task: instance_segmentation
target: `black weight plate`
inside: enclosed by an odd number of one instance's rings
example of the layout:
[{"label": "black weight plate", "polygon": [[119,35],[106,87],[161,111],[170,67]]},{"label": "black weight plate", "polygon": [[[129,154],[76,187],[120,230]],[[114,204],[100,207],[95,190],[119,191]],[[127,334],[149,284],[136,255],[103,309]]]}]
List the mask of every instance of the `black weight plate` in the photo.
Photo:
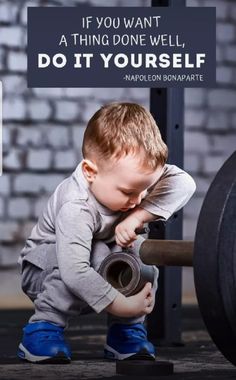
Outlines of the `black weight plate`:
[{"label": "black weight plate", "polygon": [[138,376],[158,376],[169,375],[173,374],[174,367],[173,363],[166,361],[158,361],[136,360],[128,360],[124,361],[117,361],[116,366],[116,373],[118,374]]},{"label": "black weight plate", "polygon": [[225,357],[236,366],[236,272],[236,161],[236,151],[226,162],[218,172],[209,189],[203,203],[198,222],[195,239],[193,264],[196,290],[200,310],[207,328],[215,344]]}]

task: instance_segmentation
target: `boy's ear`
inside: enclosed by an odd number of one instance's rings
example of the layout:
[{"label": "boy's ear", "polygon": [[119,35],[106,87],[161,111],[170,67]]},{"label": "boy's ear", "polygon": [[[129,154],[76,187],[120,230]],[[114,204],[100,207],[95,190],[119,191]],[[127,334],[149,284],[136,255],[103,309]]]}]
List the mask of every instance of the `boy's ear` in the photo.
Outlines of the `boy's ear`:
[{"label": "boy's ear", "polygon": [[82,164],[82,170],[85,176],[85,177],[89,183],[92,183],[94,180],[96,176],[98,171],[97,166],[96,164],[91,161],[87,159],[83,159]]}]

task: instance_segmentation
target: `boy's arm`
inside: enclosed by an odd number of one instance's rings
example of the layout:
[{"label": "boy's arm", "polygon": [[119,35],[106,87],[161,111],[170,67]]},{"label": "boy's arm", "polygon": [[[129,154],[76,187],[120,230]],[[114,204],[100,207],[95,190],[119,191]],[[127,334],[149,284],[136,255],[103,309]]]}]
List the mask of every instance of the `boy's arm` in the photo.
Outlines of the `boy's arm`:
[{"label": "boy's arm", "polygon": [[58,264],[61,277],[63,281],[73,294],[84,301],[98,313],[108,306],[118,296],[118,291],[115,289],[106,281],[91,267],[90,260],[90,255],[92,247],[92,239],[96,228],[94,218],[90,211],[87,207],[75,202],[67,202],[61,208],[56,218],[56,245]]},{"label": "boy's arm", "polygon": [[143,209],[156,216],[151,220],[160,219],[167,220],[172,214],[182,208],[189,200],[192,196],[196,189],[195,183],[192,177],[187,173],[183,170],[174,165],[165,165],[164,171],[161,177],[141,203],[139,207]]},{"label": "boy's arm", "polygon": [[161,177],[155,185],[151,189],[143,200],[140,205],[135,208],[120,224],[118,224],[115,231],[117,244],[124,246],[130,245],[136,238],[135,229],[143,226],[144,223],[159,219],[166,220],[175,212],[183,207],[189,200],[193,194],[196,188],[195,183],[191,176],[181,169],[174,165],[165,165],[164,171]]}]

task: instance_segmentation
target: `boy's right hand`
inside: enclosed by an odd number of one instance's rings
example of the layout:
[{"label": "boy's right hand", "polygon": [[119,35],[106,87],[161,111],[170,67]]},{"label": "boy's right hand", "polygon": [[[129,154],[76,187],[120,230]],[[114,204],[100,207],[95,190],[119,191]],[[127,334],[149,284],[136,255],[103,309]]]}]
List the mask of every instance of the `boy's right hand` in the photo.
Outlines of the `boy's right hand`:
[{"label": "boy's right hand", "polygon": [[106,311],[114,315],[121,317],[137,317],[145,315],[150,314],[153,309],[154,305],[154,299],[152,293],[152,288],[151,283],[147,283],[141,291],[133,296],[127,297],[119,293],[115,299],[111,304],[106,307]]}]

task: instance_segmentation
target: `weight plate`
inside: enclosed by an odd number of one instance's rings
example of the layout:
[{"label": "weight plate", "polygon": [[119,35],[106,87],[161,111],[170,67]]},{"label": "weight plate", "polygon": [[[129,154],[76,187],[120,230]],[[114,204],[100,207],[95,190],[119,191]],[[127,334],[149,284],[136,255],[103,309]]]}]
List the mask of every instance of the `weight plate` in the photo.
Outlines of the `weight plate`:
[{"label": "weight plate", "polygon": [[158,376],[169,375],[173,374],[174,368],[174,367],[173,363],[166,361],[158,361],[136,360],[124,360],[122,361],[117,361],[116,366],[116,373],[118,374],[138,376]]},{"label": "weight plate", "polygon": [[219,171],[213,181],[208,191],[202,206],[198,222],[195,239],[193,263],[196,291],[200,310],[207,328],[215,344],[226,358],[236,366],[236,259],[236,151],[225,163]]}]

